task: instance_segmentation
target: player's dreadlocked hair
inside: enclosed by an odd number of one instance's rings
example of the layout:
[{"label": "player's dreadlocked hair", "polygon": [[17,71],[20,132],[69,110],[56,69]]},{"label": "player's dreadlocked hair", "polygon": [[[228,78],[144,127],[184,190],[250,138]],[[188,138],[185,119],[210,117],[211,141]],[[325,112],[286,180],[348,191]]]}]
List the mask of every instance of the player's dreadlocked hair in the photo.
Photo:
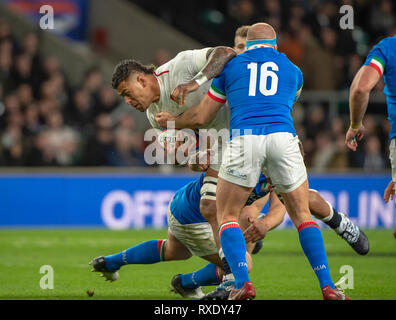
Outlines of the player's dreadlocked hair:
[{"label": "player's dreadlocked hair", "polygon": [[148,66],[146,66],[135,60],[127,59],[118,63],[115,68],[113,72],[112,79],[112,88],[117,89],[120,83],[123,81],[127,80],[132,73],[137,73],[152,74],[156,68],[152,65]]}]

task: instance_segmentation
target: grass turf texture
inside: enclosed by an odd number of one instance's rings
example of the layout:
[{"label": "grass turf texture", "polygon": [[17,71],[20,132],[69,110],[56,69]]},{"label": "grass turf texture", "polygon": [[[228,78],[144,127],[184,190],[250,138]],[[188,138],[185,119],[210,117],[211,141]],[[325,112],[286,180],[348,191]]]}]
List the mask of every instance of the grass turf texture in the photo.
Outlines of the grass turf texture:
[{"label": "grass turf texture", "polygon": [[[147,240],[167,237],[166,230],[138,230],[121,231],[99,230],[1,230],[0,235],[0,299],[75,299],[90,300],[97,299],[170,300],[182,298],[170,291],[170,279],[177,273],[187,273],[204,266],[206,262],[196,257],[186,261],[164,262],[151,265],[127,265],[120,270],[120,279],[114,283],[106,282],[96,273],[91,273],[88,263],[93,257],[115,253]],[[253,269],[251,277],[257,292],[257,299],[322,299],[317,279],[302,252],[296,231],[291,229],[271,231],[265,239],[263,249],[253,257]],[[341,265],[351,265],[354,271],[354,290],[345,290],[350,299],[396,299],[396,243],[391,230],[372,230],[365,232],[369,238],[371,247],[368,256],[359,256],[331,230],[322,230],[333,280],[336,281],[343,275],[339,273]],[[54,289],[40,289],[40,280],[44,275],[39,272],[42,265],[52,265],[54,272]],[[94,290],[94,295],[89,297],[86,290]],[[207,292],[215,287],[208,287],[203,290]]]}]

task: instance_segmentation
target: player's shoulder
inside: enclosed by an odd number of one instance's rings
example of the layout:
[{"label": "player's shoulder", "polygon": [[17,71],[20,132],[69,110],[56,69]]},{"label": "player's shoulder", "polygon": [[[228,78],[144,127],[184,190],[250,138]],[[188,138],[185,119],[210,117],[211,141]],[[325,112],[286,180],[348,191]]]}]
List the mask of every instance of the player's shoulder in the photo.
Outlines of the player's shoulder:
[{"label": "player's shoulder", "polygon": [[206,57],[209,51],[213,49],[212,47],[204,47],[206,48],[194,49],[190,49],[179,52],[170,62],[176,62],[174,61],[180,62],[180,60],[188,60],[196,56],[204,56]]},{"label": "player's shoulder", "polygon": [[282,62],[283,63],[287,66],[288,66],[287,72],[291,72],[289,71],[292,70],[296,73],[298,74],[302,74],[302,73],[301,69],[288,58],[286,54],[282,52],[278,52],[279,56],[279,58]]},{"label": "player's shoulder", "polygon": [[392,49],[396,48],[396,36],[391,36],[393,37],[388,37],[383,39],[376,44],[372,49],[372,50],[376,49],[380,49],[385,50]]}]

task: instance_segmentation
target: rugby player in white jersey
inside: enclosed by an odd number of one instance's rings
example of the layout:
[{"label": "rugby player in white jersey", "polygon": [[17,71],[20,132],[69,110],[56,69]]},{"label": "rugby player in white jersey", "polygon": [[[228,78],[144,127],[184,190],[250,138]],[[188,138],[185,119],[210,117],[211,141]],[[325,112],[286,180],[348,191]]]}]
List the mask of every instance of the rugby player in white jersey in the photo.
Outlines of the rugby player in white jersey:
[{"label": "rugby player in white jersey", "polygon": [[[235,51],[228,47],[217,47],[195,50],[181,51],[177,56],[157,69],[145,66],[134,60],[123,60],[115,68],[112,79],[112,87],[124,98],[125,102],[141,112],[145,112],[149,121],[153,128],[162,129],[155,120],[155,116],[158,112],[165,111],[175,116],[179,115],[191,107],[197,105],[209,90],[211,79],[220,73],[227,62],[236,55]],[[201,191],[200,209],[203,216],[211,225],[215,235],[217,235],[216,206],[216,192],[217,176],[221,161],[222,150],[220,145],[217,153],[218,161],[211,164],[205,175],[204,181]],[[200,128],[213,128],[219,131],[229,127],[229,109],[224,105],[216,117],[208,124]],[[177,90],[178,102],[172,100],[172,93]],[[185,85],[177,87],[181,83],[186,83]],[[178,104],[184,104],[181,108]]]}]

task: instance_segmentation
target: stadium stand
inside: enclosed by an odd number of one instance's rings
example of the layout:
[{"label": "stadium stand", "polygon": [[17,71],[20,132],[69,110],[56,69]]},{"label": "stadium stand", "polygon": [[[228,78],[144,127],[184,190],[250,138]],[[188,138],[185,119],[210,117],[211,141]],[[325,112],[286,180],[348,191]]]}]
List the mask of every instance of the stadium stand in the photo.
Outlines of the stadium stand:
[{"label": "stadium stand", "polygon": [[[313,171],[344,171],[350,168],[357,168],[371,171],[382,171],[390,166],[388,158],[388,124],[383,115],[386,109],[382,94],[383,84],[377,87],[365,121],[367,133],[362,146],[356,154],[346,150],[343,139],[348,123],[348,89],[353,77],[371,46],[383,37],[395,34],[395,6],[388,0],[376,2],[364,1],[354,1],[355,15],[355,30],[341,30],[338,25],[340,15],[338,11],[339,6],[353,1],[327,1],[233,0],[193,2],[164,1],[152,7],[153,0],[130,1],[193,38],[204,46],[227,45],[232,46],[234,29],[241,25],[261,21],[268,21],[278,29],[280,51],[285,52],[291,60],[301,67],[304,74],[304,92],[294,111],[296,128],[305,148],[307,166]],[[0,24],[0,166],[144,166],[143,153],[145,147],[140,119],[125,111],[126,107],[109,86],[109,79],[98,69],[94,67],[86,71],[77,84],[71,83],[61,66],[62,62],[58,56],[45,56],[40,53],[40,38],[33,32],[26,33],[21,41],[16,39],[10,26],[4,19]],[[150,56],[151,62],[160,65],[172,57],[173,51],[164,46]],[[106,35],[105,27],[99,35]],[[98,45],[98,38],[90,39]]]}]

